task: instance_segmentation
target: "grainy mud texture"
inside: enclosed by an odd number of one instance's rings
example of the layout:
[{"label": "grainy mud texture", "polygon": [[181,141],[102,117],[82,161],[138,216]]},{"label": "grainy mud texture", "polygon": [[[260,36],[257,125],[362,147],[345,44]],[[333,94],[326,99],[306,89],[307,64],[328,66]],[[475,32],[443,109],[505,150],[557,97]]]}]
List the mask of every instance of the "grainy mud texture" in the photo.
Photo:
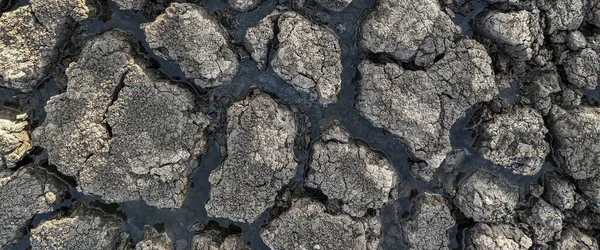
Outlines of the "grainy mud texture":
[{"label": "grainy mud texture", "polygon": [[271,221],[268,225],[261,229],[260,235],[264,242],[272,249],[356,249],[360,250],[371,249],[377,249],[380,223],[378,218],[373,221],[369,221],[369,219],[362,219],[358,220],[346,215],[333,215],[326,212],[325,205],[317,201],[312,200],[308,198],[304,198],[293,201],[290,209]]},{"label": "grainy mud texture", "polygon": [[31,245],[33,249],[126,249],[129,244],[128,236],[123,231],[120,219],[114,216],[108,215],[101,211],[87,207],[81,203],[75,203],[69,210],[66,215],[57,215],[57,218],[50,218],[31,230]]},{"label": "grainy mud texture", "polygon": [[335,249],[598,250],[600,223],[600,0],[95,0],[0,0],[0,249],[235,250]]},{"label": "grainy mud texture", "polygon": [[572,110],[566,110],[559,107],[554,107],[550,116],[550,130],[555,139],[555,149],[558,160],[562,165],[566,173],[576,179],[582,179],[593,178],[600,173],[600,169],[597,164],[600,162],[600,108],[580,106]]},{"label": "grainy mud texture", "polygon": [[53,71],[56,63],[60,57],[60,49],[75,24],[86,19],[97,12],[96,6],[92,5],[93,1],[79,0],[31,0],[28,4],[6,13],[2,13],[0,17],[0,86],[17,89],[26,92],[30,91]]},{"label": "grainy mud texture", "polygon": [[328,201],[339,201],[342,206],[342,210],[349,215],[356,217],[362,217],[370,209],[378,210],[385,204],[396,189],[398,180],[391,164],[383,154],[373,151],[363,142],[351,139],[345,129],[336,123],[322,132],[321,139],[314,144],[310,167],[306,181],[306,186],[320,190],[327,197]]},{"label": "grainy mud texture", "polygon": [[556,234],[562,230],[564,217],[561,211],[542,199],[538,199],[533,206],[524,212],[521,216],[523,221],[529,225],[533,232],[533,241],[538,244],[542,244],[553,240]]},{"label": "grainy mud texture", "polygon": [[23,167],[10,176],[2,178],[0,178],[0,211],[0,247],[7,248],[18,242],[25,235],[30,219],[37,214],[47,213],[53,211],[55,206],[61,203],[65,196],[68,186],[53,175],[49,173],[43,168],[31,164]]},{"label": "grainy mud texture", "polygon": [[517,188],[508,185],[505,180],[495,176],[490,173],[483,170],[479,170],[459,182],[457,192],[454,198],[454,203],[460,210],[466,216],[477,222],[493,222],[512,221],[519,197],[519,193]]},{"label": "grainy mud texture", "polygon": [[416,65],[427,66],[432,64],[437,56],[445,53],[448,48],[459,34],[459,29],[442,9],[437,0],[421,0],[413,1],[391,0],[382,0],[377,2],[372,12],[367,15],[360,26],[358,41],[360,48],[372,53],[384,53],[392,55],[396,59],[405,62],[414,60]]},{"label": "grainy mud texture", "polygon": [[431,180],[434,170],[440,166],[447,154],[451,149],[449,134],[450,127],[459,119],[470,106],[476,103],[489,100],[498,93],[498,89],[494,81],[491,60],[482,45],[473,40],[461,40],[445,53],[444,57],[426,70],[407,70],[393,63],[380,64],[369,61],[363,61],[357,66],[360,76],[356,106],[361,115],[378,127],[381,127],[404,139],[416,158],[425,161],[429,167],[430,171],[412,171],[417,178],[425,180]]},{"label": "grainy mud texture", "polygon": [[0,107],[0,178],[4,175],[3,173],[6,168],[15,168],[18,162],[23,159],[32,148],[28,132],[28,116],[11,110],[9,109]]},{"label": "grainy mud texture", "polygon": [[484,121],[479,127],[479,136],[473,146],[483,157],[491,161],[495,164],[501,165],[511,170],[513,173],[523,175],[536,175],[541,169],[546,157],[550,151],[550,146],[545,140],[545,136],[548,130],[545,126],[542,117],[536,110],[529,108],[515,108],[510,111],[505,113],[493,114],[490,120]]},{"label": "grainy mud texture", "polygon": [[276,53],[271,62],[274,72],[285,81],[291,84],[297,89],[304,92],[310,92],[313,98],[325,103],[328,103],[337,101],[341,85],[341,75],[342,71],[341,56],[341,50],[337,36],[325,27],[311,23],[309,20],[295,12],[284,12],[280,16],[277,22],[279,32],[277,35],[279,45]]},{"label": "grainy mud texture", "polygon": [[295,160],[293,150],[297,129],[297,123],[293,113],[289,108],[277,103],[272,97],[265,93],[257,90],[245,100],[232,104],[227,110],[227,157],[219,167],[211,172],[209,179],[211,186],[210,199],[205,206],[209,216],[227,218],[234,221],[247,222],[252,222],[268,208],[273,206],[279,191],[294,177],[298,164]]},{"label": "grainy mud texture", "polygon": [[527,61],[532,59],[537,53],[544,40],[543,34],[540,25],[539,14],[534,14],[525,10],[513,11],[507,12],[491,11],[478,15],[476,22],[476,29],[481,35],[497,45],[507,54],[521,61]]},{"label": "grainy mud texture", "polygon": [[429,249],[449,249],[450,240],[449,237],[449,230],[455,225],[455,221],[450,210],[451,205],[449,201],[441,195],[425,193],[416,199],[411,210],[411,214],[409,218],[401,223],[402,226],[403,238],[409,249],[420,249],[424,250]]},{"label": "grainy mud texture", "polygon": [[158,16],[154,22],[143,24],[142,27],[145,33],[147,42],[157,55],[180,66],[186,77],[193,79],[198,86],[205,88],[217,86],[230,83],[236,76],[239,70],[239,60],[238,55],[234,53],[230,47],[227,35],[215,17],[204,7],[189,3],[180,3],[174,2],[166,9],[164,14]]},{"label": "grainy mud texture", "polygon": [[251,248],[241,235],[237,234],[226,236],[221,235],[221,233],[215,230],[210,230],[199,234],[196,234],[191,237],[191,250],[206,250],[204,249],[213,250],[250,250]]},{"label": "grainy mud texture", "polygon": [[171,239],[166,233],[159,233],[154,227],[148,226],[144,227],[143,235],[142,239],[135,246],[135,250],[173,250],[173,243]]},{"label": "grainy mud texture", "polygon": [[465,249],[468,250],[502,249],[527,250],[533,246],[532,241],[522,230],[515,226],[504,224],[495,224],[477,223],[476,225],[466,230],[465,243]]},{"label": "grainy mud texture", "polygon": [[293,85],[297,90],[310,93],[312,99],[325,103],[336,102],[341,86],[341,77],[342,71],[340,42],[337,36],[327,28],[313,23],[308,19],[293,11],[281,12],[276,10],[264,18],[255,26],[248,29],[244,36],[244,45],[260,70],[265,70],[267,66],[267,60],[269,56],[270,46],[276,37],[278,46],[273,58],[270,63],[275,73],[285,81]]},{"label": "grainy mud texture", "polygon": [[562,210],[573,209],[575,205],[576,199],[577,194],[575,185],[571,183],[565,178],[554,173],[546,175],[546,179],[544,189],[544,198],[550,203],[556,207]]},{"label": "grainy mud texture", "polygon": [[118,5],[120,9],[138,10],[138,11],[143,9],[146,4],[147,4],[148,0],[111,0]]},{"label": "grainy mud texture", "polygon": [[596,239],[590,236],[583,233],[578,229],[574,227],[569,226],[569,227],[562,231],[561,239],[556,242],[554,249],[558,250],[577,249],[588,250],[599,249],[598,243]]},{"label": "grainy mud texture", "polygon": [[119,202],[142,199],[151,205],[163,208],[179,207],[185,198],[189,174],[196,165],[198,156],[206,150],[206,139],[203,132],[209,121],[203,113],[196,110],[194,92],[164,80],[157,79],[136,56],[127,36],[117,31],[109,31],[88,41],[79,60],[66,69],[68,80],[67,92],[50,98],[45,108],[48,114],[45,123],[34,131],[33,138],[36,144],[46,149],[51,163],[55,165],[61,173],[75,178],[78,184],[78,190],[90,194],[98,195],[108,202]]},{"label": "grainy mud texture", "polygon": [[258,7],[265,0],[227,0],[227,2],[231,9],[232,9],[239,12],[243,12],[250,11]]}]

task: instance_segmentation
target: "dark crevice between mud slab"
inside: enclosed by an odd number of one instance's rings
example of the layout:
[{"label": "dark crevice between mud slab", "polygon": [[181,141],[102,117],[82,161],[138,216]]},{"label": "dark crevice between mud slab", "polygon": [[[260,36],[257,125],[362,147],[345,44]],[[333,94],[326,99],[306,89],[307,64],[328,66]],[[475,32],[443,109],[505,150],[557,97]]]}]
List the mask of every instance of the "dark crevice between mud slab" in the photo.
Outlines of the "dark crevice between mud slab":
[{"label": "dark crevice between mud slab", "polygon": [[[310,100],[309,94],[300,92],[280,79],[269,65],[266,71],[259,71],[254,61],[242,56],[239,73],[232,83],[212,89],[201,89],[194,84],[192,79],[187,78],[178,66],[159,57],[150,49],[140,24],[148,22],[153,15],[121,10],[110,0],[98,0],[101,7],[100,15],[81,24],[72,36],[79,36],[84,40],[114,28],[127,32],[138,46],[139,51],[150,62],[151,66],[173,81],[193,89],[208,108],[208,115],[215,121],[210,133],[208,151],[202,155],[200,166],[191,174],[188,195],[180,209],[160,209],[147,205],[141,200],[108,205],[98,197],[83,194],[77,191],[72,180],[66,181],[72,186],[68,199],[57,207],[55,212],[67,209],[76,200],[122,218],[125,230],[136,243],[141,240],[144,225],[161,225],[178,247],[188,248],[191,235],[195,233],[192,225],[198,222],[204,225],[215,225],[225,229],[234,224],[254,249],[269,249],[259,237],[260,227],[268,223],[269,219],[284,211],[285,204],[266,211],[253,224],[235,223],[223,218],[209,218],[204,207],[210,196],[209,174],[225,160],[221,148],[225,146],[226,110],[229,104],[243,99],[252,88],[257,87],[270,93],[281,103],[291,106],[301,118],[299,122],[304,128],[308,138],[294,150],[299,165],[296,177],[290,183],[290,187],[282,187],[282,192],[302,189],[304,175],[310,160],[310,148],[320,135],[320,130],[336,120],[355,138],[364,141],[373,149],[384,153],[393,165],[399,177],[399,199],[381,208],[382,232],[381,246],[385,249],[403,249],[401,231],[399,222],[408,215],[414,199],[423,192],[438,193],[451,198],[436,182],[452,174],[457,179],[481,167],[503,177],[512,184],[519,187],[523,198],[528,191],[529,183],[537,181],[543,173],[557,168],[548,160],[539,174],[529,177],[516,176],[502,168],[483,159],[470,148],[477,134],[467,128],[467,124],[474,112],[473,108],[465,112],[465,117],[455,123],[450,132],[453,149],[465,149],[466,155],[454,172],[446,173],[440,168],[434,180],[428,183],[417,181],[409,171],[410,155],[401,139],[373,126],[354,109],[358,74],[355,65],[363,58],[389,60],[385,55],[367,55],[357,48],[358,27],[363,17],[375,4],[376,0],[355,0],[341,13],[327,12],[312,1],[308,1],[303,9],[297,9],[292,1],[267,0],[253,11],[242,13],[232,12],[224,1],[217,0],[189,1],[203,4],[220,20],[229,33],[235,47],[241,48],[244,32],[274,10],[278,4],[286,5],[319,24],[326,26],[340,38],[343,68],[341,89],[338,102],[324,106]],[[58,77],[44,81],[28,95],[6,89],[0,89],[0,104],[27,111],[30,115],[32,129],[38,126],[45,120],[44,104],[49,98],[65,91],[65,81]],[[453,21],[461,27],[465,36],[473,37],[469,22],[487,6],[482,0],[470,1],[474,8],[463,14],[456,12]],[[451,248],[458,249],[462,246],[462,231],[474,224],[455,208],[456,226],[450,230]],[[63,74],[69,60],[75,61],[80,45],[67,42],[57,68],[59,75]],[[25,0],[4,0],[0,6],[0,13],[29,2]],[[508,89],[501,92],[500,97],[509,100],[516,100],[516,91]],[[30,226],[34,227],[53,213],[48,213],[35,216]],[[25,249],[30,245],[28,236],[11,249]],[[47,156],[36,149],[30,157],[38,157],[43,162]],[[600,88],[585,94],[600,100]],[[320,194],[303,191],[305,196]],[[326,196],[317,199],[326,202]],[[269,56],[274,56],[274,47]]]}]

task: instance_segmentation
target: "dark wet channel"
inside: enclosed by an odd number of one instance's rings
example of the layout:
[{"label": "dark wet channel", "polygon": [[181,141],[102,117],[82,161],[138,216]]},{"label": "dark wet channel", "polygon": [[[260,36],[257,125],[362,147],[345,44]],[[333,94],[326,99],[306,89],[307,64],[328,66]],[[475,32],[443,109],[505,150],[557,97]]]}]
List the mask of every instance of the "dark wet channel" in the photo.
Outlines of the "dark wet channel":
[{"label": "dark wet channel", "polygon": [[[356,65],[361,58],[366,56],[357,49],[356,42],[358,23],[374,4],[376,0],[355,0],[341,13],[327,12],[311,2],[307,2],[305,8],[300,13],[312,17],[313,21],[327,26],[340,37],[343,65],[342,86],[338,102],[325,106],[310,100],[308,94],[298,92],[290,85],[281,80],[270,67],[264,72],[257,70],[254,62],[248,58],[242,58],[240,72],[232,83],[212,89],[202,89],[194,88],[202,100],[208,100],[209,115],[215,119],[222,117],[225,110],[224,103],[243,99],[252,88],[257,87],[273,94],[282,103],[295,107],[309,118],[300,125],[309,127],[311,144],[318,138],[321,128],[337,120],[348,130],[351,136],[364,141],[372,148],[383,152],[393,164],[399,176],[399,199],[383,208],[381,214],[383,231],[381,243],[384,249],[403,249],[399,221],[408,214],[414,197],[424,191],[447,195],[438,182],[455,173],[467,174],[480,167],[504,177],[512,184],[519,186],[524,204],[528,196],[530,183],[537,182],[545,172],[558,170],[557,164],[550,155],[541,172],[534,176],[525,177],[515,175],[484,160],[470,148],[475,136],[473,132],[467,129],[467,124],[474,111],[470,110],[452,127],[451,138],[453,148],[466,150],[466,155],[454,173],[437,173],[435,179],[429,183],[416,180],[409,171],[410,156],[400,139],[369,123],[354,109],[357,79]],[[209,144],[209,149],[202,157],[200,165],[192,174],[187,198],[180,209],[158,209],[139,201],[126,202],[117,204],[106,204],[98,197],[81,194],[71,187],[70,198],[55,209],[63,209],[76,200],[122,217],[125,228],[135,242],[141,238],[144,225],[162,225],[177,246],[189,247],[189,240],[194,231],[190,228],[196,221],[206,224],[210,221],[218,222],[221,227],[226,228],[233,222],[226,219],[209,218],[204,207],[209,197],[210,187],[207,176],[223,161],[216,135],[212,135]],[[145,41],[145,36],[139,25],[149,21],[144,15],[130,11],[121,11],[111,1],[98,0],[105,8],[100,17],[84,22],[76,32],[85,37],[90,37],[114,28],[128,32],[139,45],[139,50],[165,75],[174,81],[193,87],[193,81],[185,77],[179,67],[164,60],[154,54]],[[17,91],[0,88],[0,105],[6,106],[28,112],[31,120],[31,131],[45,120],[44,104],[52,96],[65,91],[64,80],[55,78],[45,81],[29,94],[22,94]],[[232,15],[233,21],[239,25],[228,31],[239,48],[244,31],[275,9],[278,4],[278,0],[269,0],[253,11]],[[260,226],[268,223],[269,215],[266,211],[258,220],[251,224],[234,223],[241,231],[244,238],[249,241],[254,249],[268,249],[259,236]],[[474,8],[465,15],[457,14],[453,20],[463,29],[465,36],[473,37],[468,22],[486,6],[480,1],[473,1]],[[456,213],[457,225],[451,232],[451,248],[460,249],[461,230],[473,224]],[[309,162],[310,147],[296,149],[295,153],[299,163],[299,173],[294,182],[302,183],[304,166]],[[203,4],[219,17],[228,14],[227,4],[220,0],[204,0]],[[63,62],[76,57],[78,44],[66,44],[63,53],[65,59],[57,65],[57,71],[64,72],[67,65]],[[36,161],[42,163],[48,161],[42,149],[36,149],[24,162]],[[5,11],[26,3],[26,1],[2,0],[0,10]],[[23,240],[10,249],[27,249],[29,245],[29,235]],[[32,228],[49,216],[50,213],[36,216],[31,223]],[[593,98],[600,99],[600,89],[586,93]],[[506,99],[515,98],[507,94]]]}]

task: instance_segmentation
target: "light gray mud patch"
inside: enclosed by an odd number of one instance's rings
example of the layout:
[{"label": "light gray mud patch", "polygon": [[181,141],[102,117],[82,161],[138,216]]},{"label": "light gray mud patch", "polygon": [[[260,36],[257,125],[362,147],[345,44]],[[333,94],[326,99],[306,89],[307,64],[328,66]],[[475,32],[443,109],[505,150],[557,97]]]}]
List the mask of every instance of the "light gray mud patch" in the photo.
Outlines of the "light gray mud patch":
[{"label": "light gray mud patch", "polygon": [[[229,84],[208,90],[195,87],[193,79],[188,79],[180,68],[156,55],[145,41],[145,35],[139,24],[151,21],[138,12],[120,9],[111,0],[101,0],[103,9],[100,17],[83,22],[78,30],[85,39],[113,28],[117,28],[130,34],[138,44],[138,48],[156,69],[173,81],[191,87],[202,98],[208,100],[205,109],[213,120],[219,121],[215,130],[223,129],[225,110],[230,103],[243,100],[253,84],[277,97],[278,102],[298,109],[307,116],[298,122],[307,129],[309,134],[308,145],[320,136],[320,129],[336,120],[347,129],[351,137],[362,140],[370,147],[386,155],[398,175],[399,183],[399,199],[383,207],[381,211],[382,230],[381,245],[384,249],[397,249],[403,242],[399,225],[403,216],[407,216],[416,196],[426,191],[450,197],[445,190],[435,184],[439,181],[459,177],[481,167],[508,180],[511,185],[518,186],[522,197],[529,193],[529,184],[536,181],[546,172],[558,168],[552,158],[548,158],[537,175],[524,177],[493,168],[491,163],[482,158],[470,148],[477,134],[465,128],[474,111],[472,107],[450,129],[450,138],[453,149],[464,149],[465,155],[453,173],[437,172],[434,181],[427,183],[415,180],[409,170],[409,154],[400,139],[375,127],[359,115],[354,108],[356,92],[356,62],[365,55],[360,55],[356,45],[357,28],[363,16],[372,8],[376,0],[355,0],[341,13],[328,12],[311,1],[307,2],[304,9],[295,10],[302,15],[310,16],[313,22],[329,27],[340,39],[341,59],[343,68],[341,89],[338,102],[325,106],[309,101],[308,94],[299,92],[279,78],[269,66],[264,72],[256,69],[256,65],[251,59],[242,57],[238,76]],[[214,220],[223,228],[233,225],[239,226],[243,238],[249,242],[253,249],[268,249],[259,236],[260,227],[268,223],[272,214],[265,212],[254,223],[239,223],[224,219],[209,218],[204,207],[209,197],[210,187],[208,180],[210,173],[223,162],[224,158],[219,149],[223,146],[217,133],[209,134],[209,148],[202,156],[200,165],[190,176],[188,194],[181,207],[175,210],[159,209],[148,205],[141,201],[133,201],[114,204],[107,204],[98,197],[78,193],[71,182],[70,198],[54,208],[69,207],[76,200],[122,217],[124,230],[131,235],[134,245],[141,239],[145,225],[162,224],[174,243],[188,248],[193,230],[189,229],[193,222],[207,223]],[[29,114],[31,130],[45,121],[44,104],[50,97],[65,91],[65,80],[58,78],[44,81],[29,94],[21,94],[15,91],[0,88],[0,105],[13,107]],[[238,26],[228,30],[234,46],[241,46],[245,30],[257,24],[259,20],[274,10],[279,3],[275,0],[265,2],[252,11],[232,15],[232,19]],[[476,0],[474,9],[464,15],[456,15],[452,20],[461,27],[464,35],[472,36],[468,22],[487,5]],[[309,146],[295,148],[294,153],[299,162],[298,172],[292,184],[303,182],[305,166],[309,163]],[[457,225],[449,230],[450,248],[460,248],[461,230],[471,226],[470,222],[457,219]],[[55,66],[63,73],[70,59],[77,54],[77,44],[66,44],[62,51],[62,60]],[[216,16],[227,12],[227,3],[220,0],[207,0],[202,3]],[[46,155],[37,148],[26,161],[45,161]],[[30,226],[35,227],[48,217],[48,213],[35,216]],[[12,249],[25,249],[30,245],[28,235]],[[26,0],[9,1],[6,10],[25,4]],[[585,92],[600,99],[599,90]],[[281,0],[281,4],[291,5],[291,1]],[[271,59],[275,51],[272,47],[270,54]],[[453,213],[454,218],[461,216]],[[510,99],[514,96],[502,96]]]}]

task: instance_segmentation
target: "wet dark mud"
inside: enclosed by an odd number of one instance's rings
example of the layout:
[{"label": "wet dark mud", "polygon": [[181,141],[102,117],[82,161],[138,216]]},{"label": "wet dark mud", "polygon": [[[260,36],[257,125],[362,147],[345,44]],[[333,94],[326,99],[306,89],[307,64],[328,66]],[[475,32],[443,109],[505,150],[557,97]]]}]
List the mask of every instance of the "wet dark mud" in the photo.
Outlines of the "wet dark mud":
[{"label": "wet dark mud", "polygon": [[[252,224],[234,223],[226,219],[208,217],[204,205],[209,198],[210,188],[207,177],[224,159],[220,151],[219,134],[223,133],[226,106],[233,101],[241,100],[254,88],[259,88],[273,95],[279,102],[292,106],[306,118],[299,122],[306,130],[310,140],[295,151],[299,166],[298,174],[293,183],[301,185],[310,154],[310,145],[319,137],[320,129],[337,120],[352,136],[363,141],[375,150],[383,152],[392,163],[399,177],[398,200],[384,207],[381,212],[383,230],[381,244],[384,249],[403,249],[399,221],[408,215],[414,198],[425,191],[449,196],[439,184],[450,175],[464,176],[481,167],[503,177],[511,184],[519,187],[524,204],[528,196],[530,183],[538,182],[545,172],[560,169],[550,155],[539,174],[526,177],[518,176],[485,160],[471,148],[477,132],[468,129],[467,125],[475,110],[471,109],[452,127],[451,138],[453,149],[462,149],[466,152],[464,158],[453,173],[446,173],[440,168],[433,181],[428,183],[416,180],[409,171],[411,156],[400,139],[373,125],[359,115],[354,108],[358,76],[356,66],[359,60],[369,56],[358,49],[356,44],[359,22],[375,3],[375,0],[355,0],[341,13],[328,12],[310,1],[298,12],[331,29],[340,39],[343,69],[341,90],[338,103],[324,105],[311,101],[308,94],[299,92],[292,86],[281,80],[270,67],[264,72],[257,70],[255,63],[247,57],[242,57],[239,74],[232,83],[212,89],[203,89],[196,87],[191,79],[187,79],[179,67],[155,55],[146,43],[144,33],[139,26],[152,18],[136,12],[119,10],[111,1],[99,0],[103,8],[100,17],[83,22],[73,34],[84,40],[114,28],[127,32],[139,46],[139,51],[167,78],[192,88],[205,103],[211,117],[218,123],[211,133],[208,150],[201,158],[201,163],[191,175],[187,198],[180,209],[159,209],[147,205],[141,200],[108,205],[98,197],[78,193],[74,182],[65,179],[72,187],[67,200],[55,208],[65,210],[76,200],[122,218],[125,229],[135,243],[141,239],[144,225],[158,225],[166,231],[179,249],[188,249],[190,236],[194,233],[192,225],[197,222],[207,224],[212,220],[225,229],[233,224],[241,229],[241,233],[254,249],[268,249],[259,236],[260,227],[268,222],[271,215],[267,211]],[[61,62],[57,66],[58,75],[44,82],[27,95],[13,90],[0,88],[0,105],[27,112],[30,118],[31,130],[43,123],[45,117],[44,104],[50,97],[66,91],[64,71],[69,62],[77,58],[77,48],[82,44],[66,44]],[[229,10],[225,2],[218,0],[207,0],[200,2],[229,25],[224,24],[236,46],[240,48],[245,30],[273,11],[281,3],[276,0],[268,0],[256,9],[245,13],[235,13]],[[453,21],[461,27],[465,36],[473,37],[469,22],[487,6],[480,0],[471,1],[473,8],[464,14],[456,13]],[[452,249],[461,249],[462,230],[474,224],[456,210],[455,214],[458,225],[453,228],[450,235]],[[0,13],[26,3],[26,1],[3,0],[0,5]],[[46,162],[44,150],[37,149],[25,160]],[[27,249],[30,243],[28,235],[11,249]],[[517,91],[503,91],[500,97],[513,101]],[[37,215],[31,222],[32,228],[52,213]],[[600,101],[600,89],[585,92],[590,97]],[[280,2],[285,5],[294,6],[293,2]]]}]

